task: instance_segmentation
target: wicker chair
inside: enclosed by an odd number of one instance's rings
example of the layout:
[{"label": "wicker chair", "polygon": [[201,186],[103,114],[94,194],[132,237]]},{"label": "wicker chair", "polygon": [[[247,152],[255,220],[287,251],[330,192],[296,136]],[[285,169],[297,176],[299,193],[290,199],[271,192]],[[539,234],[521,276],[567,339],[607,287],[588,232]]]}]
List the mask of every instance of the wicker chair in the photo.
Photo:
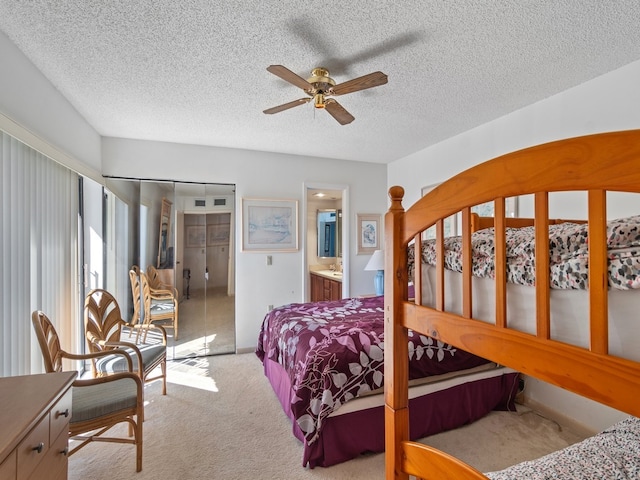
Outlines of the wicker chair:
[{"label": "wicker chair", "polygon": [[143,313],[143,325],[148,325],[155,322],[159,322],[170,321],[164,326],[173,329],[174,336],[174,340],[178,340],[178,299],[173,290],[161,289],[152,289],[148,277],[144,271],[139,273],[140,293],[142,299]]},{"label": "wicker chair", "polygon": [[157,269],[150,264],[145,271],[146,276],[148,281],[152,300],[152,311],[153,309],[153,303],[159,300],[163,303],[165,301],[167,292],[171,292],[172,298],[172,303],[174,304],[175,312],[173,323],[174,327],[174,337],[177,341],[178,335],[177,329],[178,327],[178,310],[179,296],[177,288],[172,285],[162,282],[162,281]]},{"label": "wicker chair", "polygon": [[[69,428],[69,439],[81,442],[69,451],[70,456],[90,442],[106,442],[129,443],[136,446],[136,472],[142,471],[143,419],[143,385],[139,376],[132,372],[131,358],[123,349],[115,349],[108,352],[98,352],[81,355],[68,353],[61,349],[59,338],[56,331],[48,317],[42,311],[33,311],[32,321],[44,360],[45,372],[50,373],[62,371],[62,359],[67,358],[73,360],[83,360],[96,358],[106,355],[121,355],[129,365],[130,370],[103,377],[83,380],[75,380],[72,387],[72,407]],[[114,426],[123,422],[129,423],[129,437],[110,437],[103,435]]]},{"label": "wicker chair", "polygon": [[166,290],[171,291],[176,300],[179,300],[177,288],[172,285],[162,282],[160,275],[157,269],[153,266],[149,265],[145,271],[152,292],[155,290]]},{"label": "wicker chair", "polygon": [[130,323],[133,325],[141,324],[141,301],[140,284],[139,277],[140,273],[140,269],[137,265],[133,265],[129,271],[130,283],[132,291],[133,307],[133,315]]},{"label": "wicker chair", "polygon": [[[153,325],[145,326],[137,324],[128,326],[129,329],[152,329],[152,342],[146,343],[135,343],[122,341],[123,327],[127,326],[126,321],[122,319],[120,308],[116,300],[108,291],[101,289],[94,289],[86,296],[84,310],[85,334],[90,352],[108,351],[119,348],[124,349],[130,354],[133,368],[145,383],[159,379],[163,381],[162,393],[166,396],[166,364],[167,356],[166,349],[167,339],[165,330],[160,326]],[[94,377],[100,377],[127,370],[127,363],[121,356],[113,357],[106,356],[92,359],[92,369]],[[161,374],[151,376],[156,371],[157,367],[161,367]]]}]

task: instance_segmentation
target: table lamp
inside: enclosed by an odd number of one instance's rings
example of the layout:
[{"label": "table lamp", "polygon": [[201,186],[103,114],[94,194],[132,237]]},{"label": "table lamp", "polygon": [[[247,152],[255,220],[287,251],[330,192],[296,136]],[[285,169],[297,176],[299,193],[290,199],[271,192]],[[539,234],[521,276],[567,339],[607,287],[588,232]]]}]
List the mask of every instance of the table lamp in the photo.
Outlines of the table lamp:
[{"label": "table lamp", "polygon": [[384,295],[384,250],[376,250],[373,254],[366,266],[365,270],[369,271],[373,270],[377,270],[377,273],[374,279],[375,291],[376,295]]}]

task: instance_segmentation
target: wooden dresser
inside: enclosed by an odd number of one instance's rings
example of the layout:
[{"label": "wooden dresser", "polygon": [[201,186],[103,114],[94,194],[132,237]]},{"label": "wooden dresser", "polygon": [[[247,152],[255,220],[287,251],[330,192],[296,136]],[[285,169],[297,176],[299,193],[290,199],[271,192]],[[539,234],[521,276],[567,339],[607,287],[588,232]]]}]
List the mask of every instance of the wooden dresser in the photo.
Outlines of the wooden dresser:
[{"label": "wooden dresser", "polygon": [[0,431],[0,480],[10,480],[41,479],[62,480],[67,479],[68,425],[71,417],[72,397],[71,386],[76,376],[75,372],[54,373],[0,378]]}]

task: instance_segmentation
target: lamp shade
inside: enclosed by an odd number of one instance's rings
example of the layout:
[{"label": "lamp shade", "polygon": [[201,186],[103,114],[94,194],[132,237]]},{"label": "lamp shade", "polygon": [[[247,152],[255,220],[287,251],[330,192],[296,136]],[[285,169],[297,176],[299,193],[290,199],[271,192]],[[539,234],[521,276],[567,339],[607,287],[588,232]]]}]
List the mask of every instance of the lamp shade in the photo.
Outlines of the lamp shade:
[{"label": "lamp shade", "polygon": [[384,295],[384,250],[376,250],[365,267],[365,270],[376,270],[377,273],[374,279],[374,284],[376,295]]},{"label": "lamp shade", "polygon": [[376,250],[365,267],[365,270],[369,271],[374,270],[384,270],[384,250]]}]

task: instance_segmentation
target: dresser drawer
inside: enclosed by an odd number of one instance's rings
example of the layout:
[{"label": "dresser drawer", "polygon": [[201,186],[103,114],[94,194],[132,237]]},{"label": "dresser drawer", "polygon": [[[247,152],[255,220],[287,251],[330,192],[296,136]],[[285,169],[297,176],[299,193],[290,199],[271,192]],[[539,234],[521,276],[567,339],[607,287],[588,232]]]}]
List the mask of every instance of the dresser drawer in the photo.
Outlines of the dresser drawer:
[{"label": "dresser drawer", "polygon": [[16,457],[16,450],[12,451],[0,465],[0,480],[16,480],[16,466],[17,462]]},{"label": "dresser drawer", "polygon": [[52,443],[46,455],[33,472],[30,478],[35,480],[42,479],[56,479],[67,478],[68,453],[68,431],[63,431]]},{"label": "dresser drawer", "polygon": [[0,377],[0,405],[4,405],[0,412],[0,451],[4,454],[0,460],[0,480],[66,480],[68,463],[66,452],[68,444],[68,425],[71,414],[71,386],[78,373],[74,372],[58,372],[54,373],[28,375],[9,377]]},{"label": "dresser drawer", "polygon": [[22,441],[17,448],[17,466],[18,480],[27,480],[41,461],[45,458],[50,446],[49,437],[49,415],[47,414],[42,419],[30,432]]},{"label": "dresser drawer", "polygon": [[71,417],[72,405],[72,389],[69,389],[52,408],[50,411],[50,444],[63,432],[68,436],[68,425]]}]

